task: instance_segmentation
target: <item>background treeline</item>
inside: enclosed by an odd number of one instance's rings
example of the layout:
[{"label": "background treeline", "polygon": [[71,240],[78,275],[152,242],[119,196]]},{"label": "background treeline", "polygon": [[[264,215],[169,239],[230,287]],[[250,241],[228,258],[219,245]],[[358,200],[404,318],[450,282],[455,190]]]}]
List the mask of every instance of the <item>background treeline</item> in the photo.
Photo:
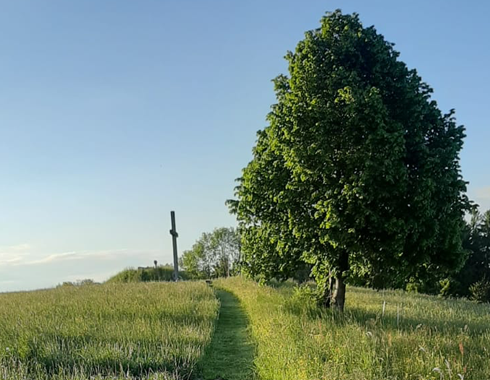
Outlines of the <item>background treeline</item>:
[{"label": "background treeline", "polygon": [[227,277],[239,273],[240,249],[240,236],[235,228],[216,228],[212,233],[203,233],[193,246],[191,250],[185,251],[179,261],[179,266],[184,269],[188,277],[196,279],[205,279],[221,277]]},{"label": "background treeline", "polygon": [[[221,277],[228,277],[239,273],[240,249],[240,237],[237,230],[231,227],[229,228],[221,227],[209,233],[203,233],[193,246],[191,250],[184,251],[179,260],[179,280],[207,279]],[[171,264],[157,265],[156,260],[153,267],[127,268],[108,279],[106,283],[134,283],[139,282],[174,281],[174,269]],[[91,280],[85,280],[72,283],[65,283],[62,285],[85,285],[94,282]]]},{"label": "background treeline", "polygon": [[490,302],[490,210],[488,210],[481,215],[476,209],[472,214],[469,222],[467,223],[463,232],[463,247],[468,255],[468,257],[463,267],[457,274],[441,283],[443,286],[441,292],[444,294],[469,297],[481,302]]},{"label": "background treeline", "polygon": [[[124,283],[143,282],[166,281],[174,281],[174,271],[173,267],[167,264],[162,266],[149,267],[134,269],[136,268],[128,268],[118,273],[110,278],[106,283]],[[179,271],[179,278],[182,280],[186,280],[190,278],[185,271]]]}]

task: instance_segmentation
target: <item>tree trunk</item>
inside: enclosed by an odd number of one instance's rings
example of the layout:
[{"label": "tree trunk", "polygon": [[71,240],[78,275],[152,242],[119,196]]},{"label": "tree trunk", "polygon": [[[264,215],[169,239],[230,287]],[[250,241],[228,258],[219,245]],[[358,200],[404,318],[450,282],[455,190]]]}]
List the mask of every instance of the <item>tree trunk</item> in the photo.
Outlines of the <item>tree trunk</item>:
[{"label": "tree trunk", "polygon": [[335,284],[335,290],[332,299],[332,303],[333,307],[342,312],[344,311],[345,299],[346,288],[345,279],[345,273],[349,268],[348,256],[348,252],[344,251],[339,258],[339,267],[336,273]]},{"label": "tree trunk", "polygon": [[336,276],[335,283],[335,290],[334,292],[332,301],[333,307],[342,312],[343,312],[345,303],[345,295],[346,287],[345,280],[343,277],[342,273],[340,273]]},{"label": "tree trunk", "polygon": [[334,284],[333,278],[331,273],[329,273],[328,285],[327,289],[324,289],[323,294],[324,301],[324,305],[326,308],[330,308],[333,296]]}]

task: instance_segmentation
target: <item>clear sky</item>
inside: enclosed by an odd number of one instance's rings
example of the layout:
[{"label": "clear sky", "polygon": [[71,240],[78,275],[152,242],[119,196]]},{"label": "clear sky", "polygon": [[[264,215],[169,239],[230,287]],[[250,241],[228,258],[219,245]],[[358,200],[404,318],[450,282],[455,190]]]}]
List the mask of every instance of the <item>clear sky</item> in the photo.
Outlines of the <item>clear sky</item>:
[{"label": "clear sky", "polygon": [[91,0],[77,1],[55,0],[0,1],[0,292],[54,286],[60,282],[88,278],[100,281],[128,266],[151,265],[156,258],[160,263],[171,262],[170,210],[176,210],[180,252],[189,249],[202,232],[236,224],[223,202],[233,195],[234,180],[250,159],[256,131],[263,128],[270,105],[275,102],[271,79],[287,70],[283,55],[294,48],[306,30],[317,28],[323,13],[340,8],[345,12],[358,12],[365,26],[374,25],[401,53],[401,58],[435,89],[434,96],[443,112],[455,107],[458,123],[466,125],[467,135],[462,156],[463,177],[470,182],[468,195],[485,209],[490,208],[490,131],[488,121],[490,79],[489,2],[479,0],[459,1],[437,0],[385,1],[211,0]]}]

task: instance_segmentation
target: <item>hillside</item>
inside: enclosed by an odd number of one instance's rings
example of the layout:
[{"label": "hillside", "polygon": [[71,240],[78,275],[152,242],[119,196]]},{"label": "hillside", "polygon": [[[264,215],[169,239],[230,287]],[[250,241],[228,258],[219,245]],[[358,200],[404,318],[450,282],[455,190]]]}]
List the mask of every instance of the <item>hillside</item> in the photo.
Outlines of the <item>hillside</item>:
[{"label": "hillside", "polygon": [[[157,267],[132,268],[128,268],[118,273],[110,278],[105,282],[110,283],[129,283],[142,282],[165,281],[173,281],[173,277],[174,271],[173,267],[167,266],[159,266]],[[187,275],[184,271],[179,271],[179,278],[183,280],[189,279]]]}]

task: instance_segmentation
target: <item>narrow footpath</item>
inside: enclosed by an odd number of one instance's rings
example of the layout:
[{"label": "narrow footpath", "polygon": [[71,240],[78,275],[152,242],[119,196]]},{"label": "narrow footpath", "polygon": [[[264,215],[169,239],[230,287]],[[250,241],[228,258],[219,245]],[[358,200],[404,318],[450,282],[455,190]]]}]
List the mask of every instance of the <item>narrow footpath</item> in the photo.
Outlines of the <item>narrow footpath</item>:
[{"label": "narrow footpath", "polygon": [[239,302],[238,298],[231,293],[217,288],[216,294],[221,304],[220,313],[215,332],[211,342],[207,349],[202,361],[202,376],[204,380],[249,380],[253,379],[254,346],[248,328],[248,319]]}]

